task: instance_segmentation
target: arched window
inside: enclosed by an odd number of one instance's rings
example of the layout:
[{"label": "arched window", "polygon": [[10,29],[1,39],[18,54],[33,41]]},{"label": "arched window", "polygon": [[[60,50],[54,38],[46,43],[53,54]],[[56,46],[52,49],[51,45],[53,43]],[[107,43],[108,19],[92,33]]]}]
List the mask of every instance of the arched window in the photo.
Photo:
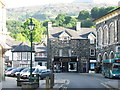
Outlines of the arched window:
[{"label": "arched window", "polygon": [[109,59],[108,56],[107,52],[105,52],[103,56],[103,60]]},{"label": "arched window", "polygon": [[104,45],[107,45],[108,43],[108,38],[109,40],[108,33],[108,26],[106,24],[103,29],[103,33],[104,33],[103,39]]},{"label": "arched window", "polygon": [[111,22],[109,26],[110,28],[109,38],[110,36],[109,40],[109,43],[112,44],[114,43],[115,39],[115,26],[113,22],[112,23]]},{"label": "arched window", "polygon": [[109,55],[110,60],[111,59],[114,59],[114,55],[115,56],[113,51],[111,51]]},{"label": "arched window", "polygon": [[103,39],[103,32],[101,26],[98,31],[98,44],[101,48],[102,45]]},{"label": "arched window", "polygon": [[99,53],[97,58],[98,62],[102,62],[102,58],[101,53]]}]

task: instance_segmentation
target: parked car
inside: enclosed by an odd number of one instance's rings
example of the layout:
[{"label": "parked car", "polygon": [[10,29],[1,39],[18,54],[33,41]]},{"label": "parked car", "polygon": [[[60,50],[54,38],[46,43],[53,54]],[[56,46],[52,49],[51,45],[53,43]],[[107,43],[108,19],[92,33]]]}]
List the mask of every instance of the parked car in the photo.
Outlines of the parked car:
[{"label": "parked car", "polygon": [[[32,74],[39,74],[40,71],[46,69],[48,67],[44,66],[39,66],[39,65],[35,67],[33,67]],[[30,76],[30,68],[29,70],[21,75],[21,78],[29,78]]]},{"label": "parked car", "polygon": [[5,72],[5,76],[8,76],[10,71],[14,69],[15,68],[8,68]]},{"label": "parked car", "polygon": [[20,75],[21,78],[22,76],[22,74],[26,73],[29,69],[30,68],[26,68],[24,69],[19,73]]},{"label": "parked car", "polygon": [[[21,79],[22,78],[28,79],[30,76],[30,69],[29,69],[21,75]],[[34,66],[32,69],[32,73],[35,69],[35,68]]]},{"label": "parked car", "polygon": [[10,71],[5,75],[10,76],[15,76],[15,73],[18,72],[19,72],[25,68],[26,67],[18,67],[20,68],[15,68]]},{"label": "parked car", "polygon": [[18,69],[17,67],[17,72],[15,72],[15,76],[18,76],[16,75],[20,74],[21,71],[27,68],[28,67],[19,67]]},{"label": "parked car", "polygon": [[49,69],[44,69],[46,70],[41,70],[39,73],[39,78],[42,79],[46,78],[47,76],[51,77],[50,76],[52,73],[53,72]]}]

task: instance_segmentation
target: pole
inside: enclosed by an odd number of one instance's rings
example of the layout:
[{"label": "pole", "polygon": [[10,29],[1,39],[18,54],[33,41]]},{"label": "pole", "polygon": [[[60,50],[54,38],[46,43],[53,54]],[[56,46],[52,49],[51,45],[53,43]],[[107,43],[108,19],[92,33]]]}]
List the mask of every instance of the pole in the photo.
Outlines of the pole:
[{"label": "pole", "polygon": [[32,30],[30,34],[31,42],[31,54],[30,67],[30,82],[32,82]]}]

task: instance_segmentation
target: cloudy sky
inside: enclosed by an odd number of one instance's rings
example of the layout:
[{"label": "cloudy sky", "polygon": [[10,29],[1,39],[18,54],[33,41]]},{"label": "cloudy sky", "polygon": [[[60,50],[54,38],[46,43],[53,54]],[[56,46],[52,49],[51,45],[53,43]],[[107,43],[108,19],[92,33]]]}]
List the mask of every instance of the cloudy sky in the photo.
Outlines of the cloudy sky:
[{"label": "cloudy sky", "polygon": [[[75,0],[4,0],[6,3],[7,8],[16,7],[30,6],[33,5],[40,5],[52,3],[70,3],[74,1]],[[116,4],[117,6],[118,1],[120,1],[120,0],[109,0],[110,1],[106,0],[93,0],[95,4],[96,3],[109,3]]]}]

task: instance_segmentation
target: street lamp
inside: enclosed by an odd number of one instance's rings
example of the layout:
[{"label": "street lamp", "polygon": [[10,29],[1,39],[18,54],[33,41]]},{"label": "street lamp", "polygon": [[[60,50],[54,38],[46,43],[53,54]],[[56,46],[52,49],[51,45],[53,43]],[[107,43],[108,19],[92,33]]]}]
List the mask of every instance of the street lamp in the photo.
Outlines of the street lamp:
[{"label": "street lamp", "polygon": [[30,30],[30,34],[31,46],[31,54],[30,67],[30,82],[32,82],[32,50],[33,52],[32,47],[32,32],[35,25],[34,23],[33,25],[32,18],[30,18],[30,24],[28,24],[28,26]]}]

